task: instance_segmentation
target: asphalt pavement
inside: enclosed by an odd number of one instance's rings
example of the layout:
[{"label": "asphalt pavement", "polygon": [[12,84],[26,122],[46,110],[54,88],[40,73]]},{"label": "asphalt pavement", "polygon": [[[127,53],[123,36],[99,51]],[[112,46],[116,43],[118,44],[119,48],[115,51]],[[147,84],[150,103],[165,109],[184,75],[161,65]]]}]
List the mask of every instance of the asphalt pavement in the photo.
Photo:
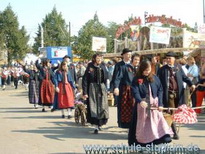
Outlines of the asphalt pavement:
[{"label": "asphalt pavement", "polygon": [[[51,108],[46,108],[46,112],[41,112],[42,108],[34,109],[33,105],[28,103],[28,91],[21,85],[18,90],[10,86],[4,91],[0,89],[0,153],[5,154],[61,154],[86,153],[85,148],[89,154],[89,145],[97,146],[109,147],[110,152],[114,153],[113,147],[118,147],[123,145],[127,146],[127,138],[128,130],[119,128],[117,126],[117,112],[116,107],[109,107],[110,117],[108,122],[97,135],[93,133],[93,127],[89,125],[83,126],[76,124],[74,119],[61,118],[61,111],[50,112]],[[202,154],[204,149],[205,151],[205,113],[198,116],[199,122],[195,124],[181,125],[179,132],[180,138],[179,140],[174,140],[170,145],[174,146],[178,145],[182,145],[185,147],[195,146],[200,148]]]}]

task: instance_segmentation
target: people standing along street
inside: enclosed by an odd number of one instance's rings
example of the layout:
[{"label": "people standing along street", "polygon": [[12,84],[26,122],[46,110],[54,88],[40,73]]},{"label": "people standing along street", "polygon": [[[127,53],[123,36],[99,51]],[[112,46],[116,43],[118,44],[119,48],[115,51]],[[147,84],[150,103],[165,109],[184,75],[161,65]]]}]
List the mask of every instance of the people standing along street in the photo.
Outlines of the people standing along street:
[{"label": "people standing along street", "polygon": [[[196,97],[197,98],[196,103],[196,107],[198,107],[202,106],[203,99],[205,98],[205,63],[204,63],[201,68],[199,78],[199,80],[197,84]],[[195,112],[198,114],[202,113],[202,109],[195,109]]]},{"label": "people standing along street", "polygon": [[[163,99],[164,107],[169,107],[176,108],[181,105],[184,104],[186,104],[184,96],[184,89],[183,82],[186,82],[189,87],[191,87],[191,91],[195,90],[195,85],[193,85],[191,81],[185,74],[181,67],[181,66],[175,64],[176,53],[175,53],[172,51],[171,51],[166,54],[167,64],[168,65],[165,65],[159,69],[158,74],[159,77],[163,87]],[[175,122],[173,121],[171,125],[171,127],[174,133],[173,139],[179,139],[179,137],[177,133],[176,126]],[[171,114],[173,114],[173,112],[168,112]]]},{"label": "people standing along street", "polygon": [[132,51],[126,48],[124,50],[123,48],[122,54],[123,60],[119,62],[115,65],[115,67],[112,80],[111,83],[111,89],[114,89],[113,94],[118,97],[114,97],[117,101],[117,107],[118,127],[123,128],[129,128],[129,125],[131,120],[132,110],[134,103],[134,101],[131,92],[131,84],[133,76],[133,71],[131,66],[130,63]]},{"label": "people standing along street", "polygon": [[53,108],[56,109],[61,109],[62,113],[62,118],[65,118],[64,109],[67,109],[68,111],[68,119],[72,118],[71,117],[72,108],[74,108],[74,94],[73,92],[75,88],[73,80],[70,73],[68,69],[67,63],[63,61],[60,65],[60,68],[56,71],[55,76],[55,89],[56,93],[55,96],[55,100]]},{"label": "people standing along street", "polygon": [[[132,82],[132,90],[135,101],[135,105],[133,110],[132,121],[130,125],[128,137],[128,141],[129,145],[131,145],[136,144],[134,145],[140,144],[141,146],[145,146],[148,144],[156,144],[167,143],[171,142],[171,139],[170,134],[172,134],[172,132],[165,119],[162,112],[163,104],[162,100],[163,90],[161,83],[158,77],[152,73],[151,69],[151,62],[146,60],[143,60],[140,64],[138,71]],[[151,106],[156,108],[155,110],[151,110]]]},{"label": "people standing along street", "polygon": [[79,69],[78,67],[77,74],[77,84],[80,89],[82,89],[82,78],[84,74],[86,69],[82,62],[79,62],[78,65]]},{"label": "people standing along street", "polygon": [[108,78],[108,72],[104,64],[102,64],[102,57],[101,55],[97,53],[98,54],[94,54],[92,58],[92,62],[88,64],[85,73],[83,77],[82,82],[83,95],[86,100],[87,104],[87,122],[93,125],[95,125],[94,133],[97,134],[100,129],[101,126],[106,124],[108,120],[109,116],[108,106],[107,93],[106,82]]},{"label": "people standing along street", "polygon": [[[190,89],[189,88],[185,82],[183,82],[184,90],[184,96],[185,100],[184,100],[187,105],[187,106],[191,107],[190,93]],[[188,69],[186,67],[186,59],[184,58],[180,58],[179,60],[178,58],[178,63],[181,65],[182,69],[187,77]]]},{"label": "people standing along street", "polygon": [[[188,67],[188,71],[187,75],[194,85],[196,85],[198,82],[199,73],[199,69],[197,65],[196,64],[195,59],[192,57],[188,57],[187,60]],[[192,103],[192,107],[196,107],[196,102],[197,98],[196,95],[196,91],[192,92],[194,93],[190,92],[191,93],[192,93],[191,97]]]},{"label": "people standing along street", "polygon": [[39,76],[40,80],[39,89],[39,105],[42,105],[43,109],[42,108],[42,112],[45,112],[45,106],[52,106],[52,105],[54,101],[54,92],[55,94],[54,85],[54,74],[51,69],[50,66],[50,61],[49,59],[45,59],[42,61],[42,65],[40,65],[38,59],[36,62],[36,67],[38,68],[39,72]]}]

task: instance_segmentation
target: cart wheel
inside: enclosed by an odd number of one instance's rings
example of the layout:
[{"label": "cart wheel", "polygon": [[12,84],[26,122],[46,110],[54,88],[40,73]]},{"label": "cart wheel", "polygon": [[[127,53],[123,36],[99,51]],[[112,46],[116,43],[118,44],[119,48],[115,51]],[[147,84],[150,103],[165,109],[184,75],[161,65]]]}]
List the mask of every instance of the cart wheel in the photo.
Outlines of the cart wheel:
[{"label": "cart wheel", "polygon": [[79,121],[80,115],[79,117],[80,113],[80,112],[78,108],[76,108],[75,111],[74,115],[75,117],[75,121],[78,125]]},{"label": "cart wheel", "polygon": [[81,122],[82,126],[85,126],[86,122],[86,115],[84,111],[82,111],[81,114]]}]

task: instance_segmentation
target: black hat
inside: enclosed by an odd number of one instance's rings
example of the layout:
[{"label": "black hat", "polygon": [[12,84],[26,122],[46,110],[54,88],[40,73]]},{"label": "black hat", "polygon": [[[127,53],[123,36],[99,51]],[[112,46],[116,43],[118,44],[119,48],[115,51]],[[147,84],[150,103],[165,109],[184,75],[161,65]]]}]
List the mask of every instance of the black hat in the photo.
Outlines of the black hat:
[{"label": "black hat", "polygon": [[176,53],[172,51],[169,51],[166,55],[166,57],[177,57]]},{"label": "black hat", "polygon": [[66,54],[63,58],[63,59],[67,58],[71,59],[71,57],[67,55]]},{"label": "black hat", "polygon": [[121,54],[122,55],[128,52],[132,52],[133,51],[127,48],[124,48]]}]

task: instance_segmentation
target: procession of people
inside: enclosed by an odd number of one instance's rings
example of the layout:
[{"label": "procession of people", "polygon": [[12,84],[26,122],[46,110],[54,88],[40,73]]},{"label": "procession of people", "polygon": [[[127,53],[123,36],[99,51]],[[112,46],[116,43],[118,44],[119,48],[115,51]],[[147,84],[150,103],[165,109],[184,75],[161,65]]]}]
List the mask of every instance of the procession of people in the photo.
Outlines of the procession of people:
[{"label": "procession of people", "polygon": [[[28,86],[28,93],[29,103],[34,105],[34,109],[38,109],[42,105],[42,112],[46,112],[49,109],[52,113],[60,109],[62,113],[61,118],[72,119],[74,115],[76,96],[76,92],[81,92],[82,103],[87,106],[86,118],[88,123],[93,126],[93,133],[97,134],[102,130],[102,126],[108,122],[110,116],[108,102],[108,94],[113,93],[117,110],[117,119],[118,127],[128,129],[128,145],[137,144],[144,146],[148,144],[154,144],[169,143],[174,139],[179,140],[179,135],[177,130],[175,121],[168,122],[164,116],[165,113],[171,116],[176,113],[172,110],[163,110],[163,108],[177,108],[181,105],[185,104],[190,107],[201,107],[205,94],[205,65],[201,67],[196,65],[193,57],[187,57],[187,63],[183,67],[182,63],[177,61],[177,56],[175,52],[171,51],[165,54],[166,63],[162,64],[156,55],[141,56],[136,53],[132,54],[132,50],[126,48],[122,50],[122,60],[117,62],[111,60],[106,65],[101,54],[97,53],[92,56],[92,60],[88,63],[80,62],[76,64],[71,62],[71,57],[66,55],[58,66],[52,66],[49,59],[39,59],[33,64],[27,66],[18,61],[16,66],[8,67],[4,66],[0,72],[0,78],[2,90],[6,90],[6,86],[9,86],[13,80],[15,90],[21,82]],[[204,111],[201,109],[195,109],[198,115]],[[191,97],[192,106],[188,102],[187,95]],[[157,108],[154,110],[150,109],[153,107]],[[186,83],[189,88],[183,85]],[[23,77],[27,79],[23,82]],[[187,91],[190,93],[186,95]]]}]

